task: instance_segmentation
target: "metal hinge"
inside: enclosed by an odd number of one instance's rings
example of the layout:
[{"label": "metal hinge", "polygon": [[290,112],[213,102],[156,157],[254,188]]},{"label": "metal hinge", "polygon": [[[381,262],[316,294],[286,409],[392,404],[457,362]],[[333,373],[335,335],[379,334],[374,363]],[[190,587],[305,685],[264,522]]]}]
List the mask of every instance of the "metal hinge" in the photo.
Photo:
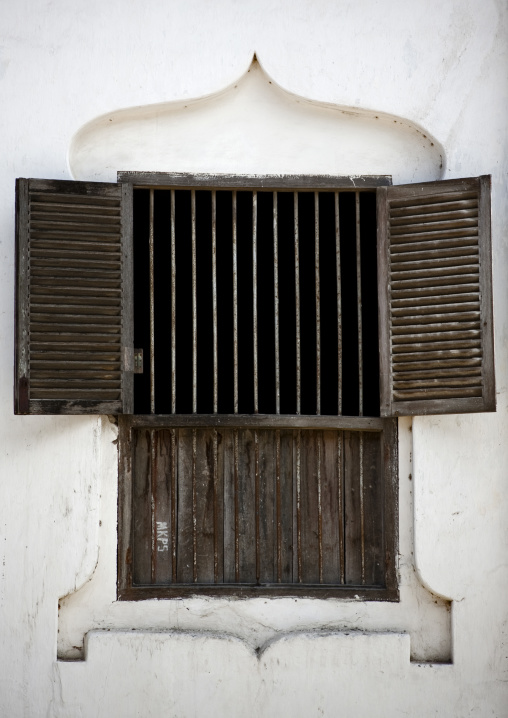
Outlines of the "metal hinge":
[{"label": "metal hinge", "polygon": [[143,349],[135,349],[124,347],[124,353],[123,370],[128,372],[139,373],[137,374],[143,373]]},{"label": "metal hinge", "polygon": [[134,367],[133,372],[139,374],[143,373],[143,349],[134,349]]}]

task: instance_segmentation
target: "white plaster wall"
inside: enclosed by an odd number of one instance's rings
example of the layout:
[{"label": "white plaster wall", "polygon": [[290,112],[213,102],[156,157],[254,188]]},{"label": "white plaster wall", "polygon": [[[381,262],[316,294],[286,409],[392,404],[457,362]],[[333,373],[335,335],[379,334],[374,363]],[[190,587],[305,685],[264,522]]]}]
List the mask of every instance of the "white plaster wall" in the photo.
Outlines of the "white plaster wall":
[{"label": "white plaster wall", "polygon": [[[82,4],[61,0],[0,0],[0,108],[2,147],[0,170],[0,397],[1,615],[0,715],[10,716],[201,716],[314,715],[383,716],[508,716],[507,558],[508,529],[507,466],[507,227],[508,223],[506,130],[508,50],[507,5],[503,0],[397,0],[258,2],[188,0],[184,3],[92,0]],[[409,423],[403,430],[406,457],[401,466],[401,586],[403,615],[384,604],[298,602],[281,610],[278,602],[241,602],[245,608],[159,601],[144,619],[143,604],[120,610],[114,602],[115,480],[114,430],[104,419],[12,416],[14,177],[70,178],[67,157],[75,132],[95,118],[126,108],[212,96],[235,82],[247,68],[255,51],[269,77],[290,94],[323,103],[393,115],[428,131],[445,149],[445,177],[493,174],[494,271],[498,408],[496,415],[416,418],[413,423],[414,467],[409,482]],[[69,610],[68,638],[110,619],[110,631],[89,634],[86,662],[57,663],[58,598],[77,590],[91,575],[95,594],[90,611]],[[432,611],[428,596],[409,575],[415,572],[428,588],[452,600],[453,665],[410,663],[415,641],[424,656],[429,635],[436,655],[446,653],[447,623],[441,606]],[[409,520],[414,486],[414,528]],[[259,657],[251,650],[270,642]]]}]

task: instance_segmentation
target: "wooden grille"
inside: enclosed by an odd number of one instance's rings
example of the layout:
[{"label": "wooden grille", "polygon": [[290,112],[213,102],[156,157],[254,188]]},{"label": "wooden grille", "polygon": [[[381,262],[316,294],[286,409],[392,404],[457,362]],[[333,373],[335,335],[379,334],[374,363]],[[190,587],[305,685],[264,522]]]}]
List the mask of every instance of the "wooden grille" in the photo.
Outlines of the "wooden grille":
[{"label": "wooden grille", "polygon": [[134,189],[135,346],[143,349],[147,367],[144,375],[135,377],[135,412],[165,414],[210,413],[379,416],[375,193],[367,191],[294,191],[182,189]]},{"label": "wooden grille", "polygon": [[386,501],[392,501],[393,423],[379,420],[380,427],[375,431],[195,427],[179,428],[129,428],[131,445],[133,521],[131,574],[132,586],[147,589],[137,597],[150,594],[150,587],[174,588],[174,594],[215,591],[219,593],[233,586],[246,589],[278,588],[295,590],[313,587],[322,591],[340,587],[355,586],[373,589],[385,587],[387,566],[392,563],[385,534]]}]

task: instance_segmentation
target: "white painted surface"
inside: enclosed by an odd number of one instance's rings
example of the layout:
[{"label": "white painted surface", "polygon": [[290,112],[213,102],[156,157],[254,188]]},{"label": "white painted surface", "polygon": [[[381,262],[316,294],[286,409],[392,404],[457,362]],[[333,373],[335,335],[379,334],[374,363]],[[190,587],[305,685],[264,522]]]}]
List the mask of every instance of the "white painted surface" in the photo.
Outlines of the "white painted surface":
[{"label": "white painted surface", "polygon": [[[79,5],[62,1],[1,3],[0,74],[2,161],[0,168],[0,401],[2,406],[0,472],[2,567],[0,589],[2,636],[0,675],[0,715],[10,716],[177,716],[336,715],[361,716],[508,716],[507,602],[508,586],[507,408],[508,310],[506,294],[508,207],[506,187],[507,11],[505,0],[355,2],[326,0],[242,3],[231,0],[144,3],[95,0]],[[69,178],[67,155],[76,131],[96,118],[132,107],[173,103],[217,95],[244,74],[255,51],[265,71],[291,96],[403,119],[438,140],[446,153],[445,177],[493,174],[493,230],[498,412],[494,415],[414,419],[414,467],[409,472],[410,434],[407,421],[401,433],[400,545],[401,605],[363,604],[334,601],[184,601],[117,604],[114,599],[116,465],[113,427],[105,420],[70,417],[12,417],[12,388],[14,177],[21,176]],[[111,627],[90,636],[87,662],[56,663],[58,597],[74,592],[61,612],[62,650],[81,645],[84,629]],[[426,587],[452,600],[453,665],[422,666],[409,662],[409,654],[443,656],[451,649],[447,613],[417,584],[415,570]],[[315,172],[340,164],[336,155],[315,160]],[[258,661],[251,649],[273,641]],[[263,160],[249,157],[250,167]],[[110,171],[104,163],[95,172]]]}]

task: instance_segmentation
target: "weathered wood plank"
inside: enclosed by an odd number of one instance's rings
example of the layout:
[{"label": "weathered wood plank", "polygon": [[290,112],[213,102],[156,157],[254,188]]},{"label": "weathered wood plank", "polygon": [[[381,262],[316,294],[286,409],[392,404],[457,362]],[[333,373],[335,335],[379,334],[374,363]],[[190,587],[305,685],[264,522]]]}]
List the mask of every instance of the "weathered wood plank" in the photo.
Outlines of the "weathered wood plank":
[{"label": "weathered wood plank", "polygon": [[134,431],[132,436],[133,452],[133,505],[135,509],[133,516],[133,534],[135,538],[132,549],[133,573],[133,584],[150,584],[152,580],[152,527],[151,504],[151,486],[152,482],[151,463],[151,448],[150,431],[146,430]]}]

